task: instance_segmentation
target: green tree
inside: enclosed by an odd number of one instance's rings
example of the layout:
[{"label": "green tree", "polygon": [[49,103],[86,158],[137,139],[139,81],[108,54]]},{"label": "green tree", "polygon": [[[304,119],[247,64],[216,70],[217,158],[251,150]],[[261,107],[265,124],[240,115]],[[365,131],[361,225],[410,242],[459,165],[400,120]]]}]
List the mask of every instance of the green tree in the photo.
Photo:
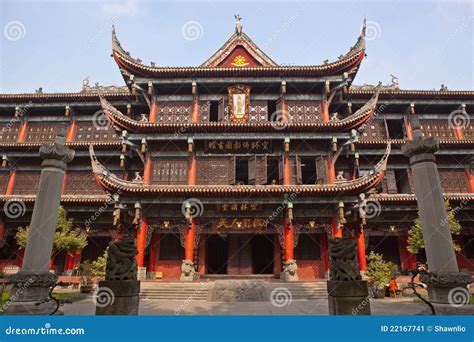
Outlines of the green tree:
[{"label": "green tree", "polygon": [[[79,228],[73,228],[73,218],[68,219],[66,210],[60,205],[58,212],[58,217],[57,226],[53,242],[53,253],[52,258],[53,258],[60,253],[78,249],[83,249],[87,244],[87,234]],[[29,232],[29,225],[23,228],[20,226],[15,237],[18,244],[21,248],[25,248],[28,240]]]},{"label": "green tree", "polygon": [[[407,249],[410,253],[417,254],[420,250],[425,248],[424,244],[422,228],[421,221],[419,215],[418,216],[413,223],[408,232],[408,244]],[[449,224],[451,231],[452,235],[459,235],[461,231],[461,225],[456,218],[457,209],[453,209],[447,199],[444,204],[447,212],[447,222],[442,222],[439,224],[444,225]],[[459,252],[460,246],[456,243],[454,243],[454,249]]]},{"label": "green tree", "polygon": [[365,274],[368,278],[370,284],[377,287],[382,288],[389,282],[392,276],[395,276],[398,271],[397,267],[393,262],[385,261],[383,255],[371,251],[367,257],[367,269]]}]

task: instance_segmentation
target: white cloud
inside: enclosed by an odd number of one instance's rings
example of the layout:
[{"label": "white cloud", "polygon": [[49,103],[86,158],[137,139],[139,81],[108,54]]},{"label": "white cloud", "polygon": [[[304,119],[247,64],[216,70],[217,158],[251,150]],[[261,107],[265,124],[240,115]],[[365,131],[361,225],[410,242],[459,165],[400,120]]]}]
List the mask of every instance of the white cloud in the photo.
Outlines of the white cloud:
[{"label": "white cloud", "polygon": [[138,0],[121,0],[117,1],[113,0],[108,0],[100,5],[102,12],[106,15],[113,17],[131,16],[135,16],[138,12],[139,8],[138,4]]}]

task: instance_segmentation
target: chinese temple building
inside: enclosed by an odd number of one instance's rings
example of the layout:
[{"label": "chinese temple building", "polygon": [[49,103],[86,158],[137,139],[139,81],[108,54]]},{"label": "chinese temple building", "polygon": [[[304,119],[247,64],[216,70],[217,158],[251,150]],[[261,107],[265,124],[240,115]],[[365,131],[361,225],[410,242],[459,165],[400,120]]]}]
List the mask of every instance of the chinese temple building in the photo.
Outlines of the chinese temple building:
[{"label": "chinese temple building", "polygon": [[444,196],[456,211],[463,230],[455,238],[462,249],[456,254],[460,268],[474,271],[474,122],[469,114],[474,112],[474,91],[426,90],[401,90],[395,77],[390,85],[352,85],[366,54],[365,23],[352,48],[335,61],[309,66],[281,66],[262,51],[243,30],[238,16],[234,33],[211,57],[196,67],[165,67],[144,64],[125,50],[112,29],[112,55],[125,82],[125,87],[90,86],[86,79],[81,92],[73,93],[0,94],[0,204],[4,209],[0,214],[0,265],[21,265],[22,251],[15,242],[16,230],[29,224],[40,175],[41,160],[37,151],[41,144],[52,141],[59,127],[67,125],[67,145],[77,152],[64,179],[61,201],[74,223],[88,232],[88,246],[82,251],[73,251],[56,256],[50,265],[56,272],[69,274],[81,259],[95,259],[103,253],[109,242],[130,231],[136,235],[140,277],[191,280],[199,278],[260,276],[288,280],[307,280],[325,278],[328,272],[328,238],[346,236],[357,240],[359,268],[366,271],[366,255],[370,251],[381,253],[404,271],[414,268],[416,261],[426,261],[424,254],[414,255],[407,251],[408,230],[417,215],[417,206],[408,159],[401,153],[401,146],[413,136],[408,118],[415,115],[420,119],[423,135],[436,137],[442,147],[436,155]]}]

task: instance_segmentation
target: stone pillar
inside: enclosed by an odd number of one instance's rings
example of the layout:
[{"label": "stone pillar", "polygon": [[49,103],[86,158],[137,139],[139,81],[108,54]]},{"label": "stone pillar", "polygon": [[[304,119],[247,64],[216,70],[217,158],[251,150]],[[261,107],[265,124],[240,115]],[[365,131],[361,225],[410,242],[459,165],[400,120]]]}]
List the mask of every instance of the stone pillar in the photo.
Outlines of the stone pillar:
[{"label": "stone pillar", "polygon": [[439,144],[433,137],[423,138],[419,121],[416,117],[412,117],[413,140],[407,142],[402,147],[402,151],[410,160],[422,229],[429,271],[421,276],[421,280],[428,285],[428,292],[430,300],[435,303],[448,304],[453,300],[450,296],[450,291],[455,288],[461,287],[465,288],[471,281],[471,275],[459,272],[452,238],[444,202],[436,160],[434,154],[439,148]]},{"label": "stone pillar", "polygon": [[11,277],[13,288],[11,293],[14,300],[6,309],[7,314],[48,315],[55,309],[55,304],[49,298],[50,287],[56,283],[58,276],[49,272],[49,268],[53,244],[53,240],[57,225],[58,211],[60,203],[61,190],[67,165],[74,158],[74,152],[65,146],[65,128],[61,127],[53,144],[43,144],[39,152],[43,160],[41,174],[36,199],[30,224],[30,231],[20,272]]}]

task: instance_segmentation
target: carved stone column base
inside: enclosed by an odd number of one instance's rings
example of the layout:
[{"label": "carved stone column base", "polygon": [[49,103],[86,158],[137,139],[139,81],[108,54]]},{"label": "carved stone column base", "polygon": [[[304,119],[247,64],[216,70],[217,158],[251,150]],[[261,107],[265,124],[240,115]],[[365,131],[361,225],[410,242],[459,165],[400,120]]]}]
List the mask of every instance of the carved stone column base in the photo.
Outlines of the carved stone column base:
[{"label": "carved stone column base", "polygon": [[351,315],[355,316],[360,315],[371,315],[370,302],[368,292],[367,281],[330,281],[327,281],[329,312],[330,315]]},{"label": "carved stone column base", "polygon": [[182,273],[181,274],[180,281],[191,282],[195,279],[195,274],[194,263],[191,261],[187,260],[183,260],[181,268]]},{"label": "carved stone column base", "polygon": [[[57,282],[58,276],[51,273],[43,273],[39,274],[28,272],[20,272],[9,277],[9,280],[14,284],[10,293],[10,298],[4,305],[2,309],[3,314],[10,315],[49,315],[56,310],[56,302],[49,298],[49,292],[52,286]],[[59,310],[56,314],[60,315],[62,314]]]},{"label": "carved stone column base", "polygon": [[139,303],[140,281],[134,280],[108,280],[104,281],[100,281],[98,289],[94,293],[93,300],[96,307],[96,315],[138,315],[139,311]]},{"label": "carved stone column base", "polygon": [[145,280],[146,278],[146,273],[147,275],[146,269],[147,271],[146,267],[138,267],[137,272],[137,280]]},{"label": "carved stone column base", "polygon": [[420,281],[427,284],[429,299],[432,303],[453,305],[455,307],[460,304],[462,300],[469,300],[470,295],[466,286],[472,282],[472,278],[469,273],[459,272],[428,272],[420,275]]},{"label": "carved stone column base", "polygon": [[284,281],[298,281],[299,279],[297,273],[297,265],[296,260],[287,260],[287,261],[283,263],[283,272],[280,273],[280,279]]},{"label": "carved stone column base", "polygon": [[[474,315],[474,305],[471,304],[459,307],[455,307],[451,305],[447,304],[440,304],[432,303],[435,309],[435,312],[437,316],[445,315],[450,316],[458,315],[461,316],[470,316]],[[427,307],[426,309],[419,313],[419,315],[432,315],[432,313],[431,309]]]}]

